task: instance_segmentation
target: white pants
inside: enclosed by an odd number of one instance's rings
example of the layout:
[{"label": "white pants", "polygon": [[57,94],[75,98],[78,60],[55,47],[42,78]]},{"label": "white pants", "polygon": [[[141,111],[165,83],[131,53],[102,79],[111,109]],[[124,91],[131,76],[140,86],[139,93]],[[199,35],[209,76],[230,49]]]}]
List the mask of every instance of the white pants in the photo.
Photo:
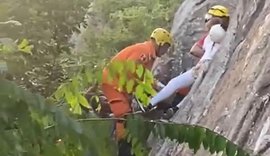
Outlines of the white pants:
[{"label": "white pants", "polygon": [[200,61],[196,66],[182,74],[170,80],[168,84],[155,96],[151,99],[150,103],[154,106],[160,102],[168,98],[172,95],[178,90],[189,86],[193,84],[201,72],[205,72],[207,71],[210,64],[210,60],[202,60],[204,61]]}]

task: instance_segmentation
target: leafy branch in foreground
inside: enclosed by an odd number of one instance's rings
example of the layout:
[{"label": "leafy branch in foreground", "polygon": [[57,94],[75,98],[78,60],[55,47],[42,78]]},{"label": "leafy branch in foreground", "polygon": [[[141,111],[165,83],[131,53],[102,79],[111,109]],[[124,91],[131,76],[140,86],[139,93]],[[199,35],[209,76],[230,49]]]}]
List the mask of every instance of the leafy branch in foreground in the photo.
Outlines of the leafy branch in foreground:
[{"label": "leafy branch in foreground", "polygon": [[[0,155],[26,155],[30,156],[39,155],[83,155],[87,154],[96,155],[117,155],[117,145],[112,136],[113,126],[115,119],[110,119],[94,118],[74,120],[65,111],[60,109],[54,105],[50,104],[41,96],[31,93],[20,88],[15,84],[5,80],[0,80],[0,98],[1,102],[0,109],[0,124],[2,125],[0,129]],[[201,145],[212,153],[222,151],[229,156],[247,156],[250,154],[226,138],[206,128],[200,126],[183,124],[167,123],[156,121],[147,121],[136,115],[130,115],[125,119],[120,120],[126,120],[127,132],[127,139],[132,145],[133,152],[137,155],[147,155],[150,149],[146,145],[146,140],[151,133],[156,136],[162,139],[166,138],[175,139],[180,143],[186,142],[189,146],[196,154]]]},{"label": "leafy branch in foreground", "polygon": [[140,100],[142,104],[147,105],[149,104],[150,100],[150,96],[156,95],[156,91],[153,87],[154,83],[154,78],[152,72],[146,68],[141,64],[135,63],[137,62],[130,60],[124,61],[120,60],[122,61],[112,61],[112,62],[108,64],[108,78],[109,82],[112,81],[117,82],[117,86],[119,91],[123,91],[133,95],[134,96],[139,100]]},{"label": "leafy branch in foreground", "polygon": [[184,124],[168,123],[156,121],[145,121],[141,118],[133,115],[128,117],[127,124],[127,141],[131,143],[133,152],[138,156],[143,156],[148,154],[147,143],[146,143],[148,136],[152,133],[155,137],[159,137],[160,139],[164,139],[167,137],[173,140],[176,139],[180,143],[188,143],[190,149],[193,149],[195,154],[203,145],[205,150],[209,150],[211,154],[216,153],[222,152],[229,156],[250,156],[249,152],[244,150],[223,136],[207,128],[201,126]]},{"label": "leafy branch in foreground", "polygon": [[[50,104],[41,96],[31,93],[20,88],[15,84],[9,81],[3,80],[0,79],[0,98],[1,102],[0,109],[0,155],[21,155],[34,156],[38,155],[49,156],[53,156],[84,155],[89,154],[97,156],[102,155],[108,155],[116,154],[116,144],[111,135],[111,130],[113,126],[113,122],[109,120],[105,121],[79,122],[73,119],[64,111],[54,105]],[[50,128],[44,128],[51,125],[57,125]]]},{"label": "leafy branch in foreground", "polygon": [[76,114],[82,114],[82,110],[81,106],[82,106],[88,109],[92,109],[88,102],[88,101],[84,95],[85,95],[85,91],[87,87],[97,83],[98,80],[94,77],[101,74],[100,71],[91,70],[83,68],[80,72],[73,76],[70,80],[66,82],[61,84],[57,89],[53,95],[53,98],[58,102],[59,102],[63,100],[68,104],[71,109],[72,112]]},{"label": "leafy branch in foreground", "polygon": [[[156,92],[153,87],[154,79],[153,75],[150,70],[146,69],[142,65],[138,65],[133,61],[115,61],[108,64],[108,81],[116,81],[117,83],[118,90],[126,92],[133,95],[145,105],[149,104],[150,97],[157,93]],[[100,83],[101,79],[102,71],[100,65],[95,69],[88,67],[89,68],[84,67],[81,71],[75,74],[71,79],[66,82],[61,84],[53,95],[53,98],[58,102],[65,101],[71,109],[73,113],[77,114],[81,114],[82,110],[81,106],[90,109],[94,109],[93,107],[100,107],[101,103],[97,94],[91,98],[89,103],[85,96],[84,97],[86,88],[90,86],[94,86]],[[99,106],[94,106],[95,101],[94,103],[94,99]]]}]

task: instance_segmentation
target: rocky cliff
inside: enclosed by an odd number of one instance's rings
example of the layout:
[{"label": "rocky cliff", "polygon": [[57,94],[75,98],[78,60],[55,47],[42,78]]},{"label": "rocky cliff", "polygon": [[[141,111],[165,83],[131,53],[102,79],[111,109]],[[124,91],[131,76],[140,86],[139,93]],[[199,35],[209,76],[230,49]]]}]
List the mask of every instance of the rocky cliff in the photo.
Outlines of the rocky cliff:
[{"label": "rocky cliff", "polygon": [[[178,57],[182,57],[183,62],[175,62],[174,69],[176,76],[179,71],[190,67],[192,63],[186,54],[196,40],[200,37],[203,26],[203,17],[208,7],[218,3],[229,7],[231,16],[231,21],[227,35],[221,50],[217,54],[208,72],[203,79],[197,81],[189,94],[181,103],[181,107],[171,120],[178,123],[189,123],[202,125],[216,131],[245,148],[253,150],[258,153],[266,156],[270,154],[268,148],[270,144],[259,138],[261,131],[264,127],[266,134],[269,133],[267,124],[265,124],[270,113],[270,104],[269,100],[270,94],[270,52],[269,54],[270,44],[269,36],[270,30],[270,0],[230,0],[226,1],[208,0],[185,0],[182,4],[175,15],[172,32],[177,42],[174,54]],[[181,146],[169,141],[157,143],[150,155],[194,155],[194,154]],[[196,155],[210,155],[202,150]],[[183,68],[179,68],[181,63]]]}]

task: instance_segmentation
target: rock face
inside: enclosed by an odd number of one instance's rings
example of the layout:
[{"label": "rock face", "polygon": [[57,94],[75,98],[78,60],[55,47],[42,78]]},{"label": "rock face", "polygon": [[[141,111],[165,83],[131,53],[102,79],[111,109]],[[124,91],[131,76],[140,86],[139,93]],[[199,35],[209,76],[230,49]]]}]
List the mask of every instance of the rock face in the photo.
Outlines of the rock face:
[{"label": "rock face", "polygon": [[[264,126],[270,113],[270,55],[269,51],[270,47],[270,0],[232,0],[228,1],[206,0],[185,0],[176,13],[172,31],[177,41],[178,41],[174,55],[181,57],[190,49],[192,44],[199,38],[201,30],[203,26],[203,16],[209,6],[216,4],[221,4],[229,7],[231,16],[231,21],[227,35],[222,48],[217,54],[208,72],[201,81],[198,80],[187,97],[181,103],[181,108],[171,120],[178,123],[189,123],[202,125],[216,131],[245,148],[249,149],[266,156],[270,155],[269,144],[264,141],[260,142],[260,134],[263,127],[265,128],[266,134],[270,134],[268,130],[268,125]],[[193,155],[190,151],[176,148],[180,146],[171,142],[165,141],[165,143],[158,144],[159,147],[152,151],[151,155]],[[193,64],[183,60],[184,68],[188,68]],[[176,62],[174,67],[178,67],[173,71],[182,71],[179,67],[180,62]],[[205,151],[201,151],[195,155],[209,155]]]}]

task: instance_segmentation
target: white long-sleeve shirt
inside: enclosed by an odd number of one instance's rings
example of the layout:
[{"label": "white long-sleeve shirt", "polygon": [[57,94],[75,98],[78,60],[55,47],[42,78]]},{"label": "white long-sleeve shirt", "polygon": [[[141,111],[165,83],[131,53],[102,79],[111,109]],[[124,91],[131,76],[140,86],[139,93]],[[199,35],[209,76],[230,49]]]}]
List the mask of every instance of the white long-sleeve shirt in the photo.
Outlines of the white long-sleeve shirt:
[{"label": "white long-sleeve shirt", "polygon": [[201,59],[200,60],[200,61],[207,60],[212,60],[215,54],[219,49],[220,48],[220,44],[219,43],[215,43],[211,40],[209,35],[207,35],[207,37],[205,39],[203,46],[204,51],[205,51]]}]

